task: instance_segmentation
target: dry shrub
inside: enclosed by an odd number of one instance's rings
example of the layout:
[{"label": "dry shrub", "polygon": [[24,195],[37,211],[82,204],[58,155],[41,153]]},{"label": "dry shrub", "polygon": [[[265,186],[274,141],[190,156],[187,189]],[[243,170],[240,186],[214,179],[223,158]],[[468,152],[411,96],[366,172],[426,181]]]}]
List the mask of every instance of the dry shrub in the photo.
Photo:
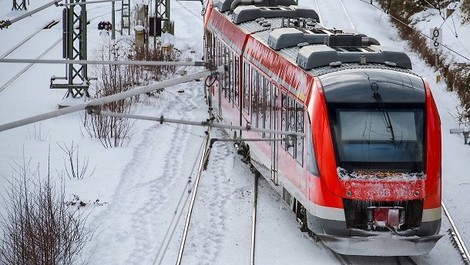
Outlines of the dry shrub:
[{"label": "dry shrub", "polygon": [[92,234],[87,232],[84,228],[86,218],[75,209],[68,208],[65,203],[64,189],[57,189],[50,180],[50,174],[43,180],[39,175],[39,170],[31,171],[30,163],[23,162],[23,164],[16,164],[13,179],[10,183],[10,189],[3,198],[6,206],[5,210],[2,214],[2,237],[0,247],[0,264],[10,265],[15,264],[25,264],[38,265],[49,264],[53,265],[58,264],[64,265],[77,264],[79,254]]},{"label": "dry shrub", "polygon": [[[410,17],[414,14],[423,10],[423,8],[435,8],[441,10],[454,0],[436,1],[417,1],[407,0],[403,1],[383,0],[379,0],[379,5],[393,16],[391,20],[399,31],[400,37],[408,41],[412,50],[420,54],[427,64],[433,67],[435,70],[440,72],[444,78],[448,90],[456,92],[460,100],[463,110],[462,114],[467,120],[470,116],[470,94],[469,90],[470,84],[470,71],[466,65],[459,65],[446,63],[445,59],[441,52],[428,46],[429,40],[411,25]],[[470,0],[464,0],[461,7],[463,12],[470,12]]]},{"label": "dry shrub", "polygon": [[[94,98],[100,98],[120,93],[131,89],[136,86],[147,85],[152,82],[161,80],[175,71],[175,66],[151,66],[129,65],[105,65],[95,68],[95,74],[98,78],[96,84]],[[131,122],[126,118],[97,115],[90,115],[86,114],[83,119],[83,123],[86,131],[90,137],[98,139],[104,147],[119,147],[127,144],[131,137]],[[132,61],[142,58],[141,52],[131,48],[132,46],[125,43],[118,45],[114,43],[102,49],[100,56],[101,60]],[[174,61],[178,59],[180,54],[174,47],[164,47],[158,44],[155,49],[147,52],[145,59],[149,61]],[[132,105],[138,100],[138,96],[102,105],[100,110],[109,112],[122,113],[130,113],[132,110]]]}]

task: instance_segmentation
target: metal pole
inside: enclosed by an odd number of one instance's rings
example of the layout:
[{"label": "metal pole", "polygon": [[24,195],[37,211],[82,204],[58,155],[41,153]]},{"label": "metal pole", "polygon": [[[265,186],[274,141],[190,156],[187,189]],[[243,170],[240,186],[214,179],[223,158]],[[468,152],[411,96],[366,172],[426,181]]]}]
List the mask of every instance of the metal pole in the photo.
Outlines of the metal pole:
[{"label": "metal pole", "polygon": [[133,65],[156,66],[206,66],[206,63],[202,61],[190,62],[178,61],[180,62],[158,61],[116,61],[94,60],[74,60],[52,59],[16,59],[4,58],[0,59],[0,63],[25,63],[48,64],[77,64],[110,65]]},{"label": "metal pole", "polygon": [[114,40],[115,40],[115,30],[116,26],[115,21],[115,3],[113,0],[112,5],[112,34],[111,39]]},{"label": "metal pole", "polygon": [[95,1],[89,1],[83,2],[67,3],[63,3],[57,5],[59,6],[69,6],[82,5],[93,4],[100,3],[113,2],[123,1],[121,0],[99,0]]},{"label": "metal pole", "polygon": [[146,93],[159,89],[190,81],[208,76],[215,72],[222,73],[224,70],[224,66],[219,66],[216,71],[209,70],[182,77],[175,78],[170,80],[163,81],[159,83],[134,89],[113,95],[93,100],[72,106],[67,107],[35,116],[0,125],[0,132],[44,120],[68,114],[85,109],[92,106],[97,106],[105,104]]},{"label": "metal pole", "polygon": [[[306,134],[296,132],[271,130],[267,129],[250,127],[251,126],[238,126],[226,124],[221,124],[213,123],[209,121],[198,122],[194,121],[173,119],[164,118],[163,116],[157,117],[151,116],[147,116],[131,114],[119,113],[114,112],[100,111],[98,110],[96,114],[99,115],[134,119],[154,121],[162,123],[175,123],[187,125],[217,128],[235,130],[252,131],[256,132],[269,133],[281,135],[285,135],[295,137],[304,137]],[[242,139],[245,141],[279,141],[284,139]],[[232,141],[232,139],[215,139],[218,141]]]},{"label": "metal pole", "polygon": [[259,173],[258,170],[255,174],[254,184],[253,188],[254,190],[253,195],[253,199],[252,220],[252,232],[251,236],[250,263],[251,265],[255,265],[255,260],[256,234],[257,208],[258,188]]}]

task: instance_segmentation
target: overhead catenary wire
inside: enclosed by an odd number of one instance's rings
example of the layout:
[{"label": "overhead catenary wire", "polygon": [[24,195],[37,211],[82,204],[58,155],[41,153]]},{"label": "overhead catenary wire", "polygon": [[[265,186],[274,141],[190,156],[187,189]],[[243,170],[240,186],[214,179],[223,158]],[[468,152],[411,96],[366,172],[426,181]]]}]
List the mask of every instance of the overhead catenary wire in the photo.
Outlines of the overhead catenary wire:
[{"label": "overhead catenary wire", "polygon": [[19,21],[34,14],[47,8],[53,5],[59,6],[57,4],[63,0],[54,0],[54,1],[47,3],[31,11],[17,17],[11,20],[3,21],[2,22],[4,23],[0,23],[0,29],[5,28],[6,28],[14,23]]},{"label": "overhead catenary wire", "polygon": [[152,66],[207,66],[206,62],[200,61],[187,62],[185,61],[119,61],[97,60],[75,60],[53,59],[23,59],[5,58],[0,59],[0,63],[24,63],[47,64],[69,64],[104,65],[129,65]]},{"label": "overhead catenary wire", "polygon": [[[0,88],[0,93],[20,76],[24,73],[35,64],[33,63],[31,63],[28,65],[22,70],[7,82],[3,85]],[[62,41],[62,37],[55,42],[47,49],[42,53],[39,55],[37,59],[39,59],[41,58],[48,53],[56,46]]]},{"label": "overhead catenary wire", "polygon": [[[194,121],[175,119],[164,118],[163,116],[158,117],[152,116],[137,115],[133,114],[120,113],[104,111],[100,111],[99,109],[91,110],[96,112],[95,114],[106,116],[135,119],[146,120],[154,121],[162,123],[176,123],[188,125],[199,126],[213,128],[217,128],[233,130],[241,130],[258,132],[265,133],[270,133],[295,137],[304,137],[306,134],[302,133],[290,131],[286,131],[272,130],[260,128],[251,127],[251,125],[243,126],[224,124],[212,123],[212,120],[200,121]],[[266,139],[252,139],[255,140],[266,141]]]},{"label": "overhead catenary wire", "polygon": [[[411,26],[406,23],[398,18],[390,14],[386,14],[388,15],[394,20],[416,32],[426,38],[430,40],[432,40],[432,37],[426,34],[425,34]],[[470,61],[470,58],[458,52],[446,45],[442,43],[440,43],[441,46],[460,57],[468,61]],[[370,2],[370,0],[359,0],[361,1],[368,4],[373,6],[375,8],[385,13],[386,12],[379,7]]]},{"label": "overhead catenary wire", "polygon": [[158,83],[130,90],[101,98],[95,99],[75,105],[67,107],[41,114],[4,124],[0,125],[0,132],[11,129],[30,124],[40,121],[76,112],[94,106],[98,106],[116,101],[146,93],[178,84],[202,78],[208,75],[224,72],[225,66],[220,66],[215,69],[204,71],[185,76],[163,81]]}]

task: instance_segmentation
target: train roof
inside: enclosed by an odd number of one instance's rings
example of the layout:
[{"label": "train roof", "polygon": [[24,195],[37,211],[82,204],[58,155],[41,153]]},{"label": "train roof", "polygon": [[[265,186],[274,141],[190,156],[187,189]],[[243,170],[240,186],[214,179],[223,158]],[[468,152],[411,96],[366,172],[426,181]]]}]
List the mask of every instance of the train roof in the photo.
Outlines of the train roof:
[{"label": "train roof", "polygon": [[288,60],[305,70],[310,71],[315,75],[319,75],[356,65],[364,67],[395,69],[406,72],[412,69],[411,61],[406,53],[394,50],[380,45],[378,41],[363,34],[349,33],[334,29],[327,29],[319,21],[317,13],[312,9],[297,6],[292,4],[292,0],[219,0],[213,4],[226,18],[236,25],[246,33],[277,52]]}]

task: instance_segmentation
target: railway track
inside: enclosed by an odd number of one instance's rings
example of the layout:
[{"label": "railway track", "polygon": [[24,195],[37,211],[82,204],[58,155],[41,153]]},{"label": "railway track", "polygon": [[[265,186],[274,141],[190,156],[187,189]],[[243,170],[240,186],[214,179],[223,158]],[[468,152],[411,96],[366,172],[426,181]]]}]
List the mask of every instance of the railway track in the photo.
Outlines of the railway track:
[{"label": "railway track", "polygon": [[356,28],[342,0],[333,0],[338,3],[333,6],[341,7],[341,12],[336,12],[337,9],[335,9],[335,17],[333,18],[329,16],[322,14],[322,12],[331,13],[330,9],[333,5],[329,2],[326,6],[322,4],[327,1],[315,0],[313,6],[317,12],[319,16],[321,22],[325,27],[334,28],[339,28],[348,29],[356,32]]}]

